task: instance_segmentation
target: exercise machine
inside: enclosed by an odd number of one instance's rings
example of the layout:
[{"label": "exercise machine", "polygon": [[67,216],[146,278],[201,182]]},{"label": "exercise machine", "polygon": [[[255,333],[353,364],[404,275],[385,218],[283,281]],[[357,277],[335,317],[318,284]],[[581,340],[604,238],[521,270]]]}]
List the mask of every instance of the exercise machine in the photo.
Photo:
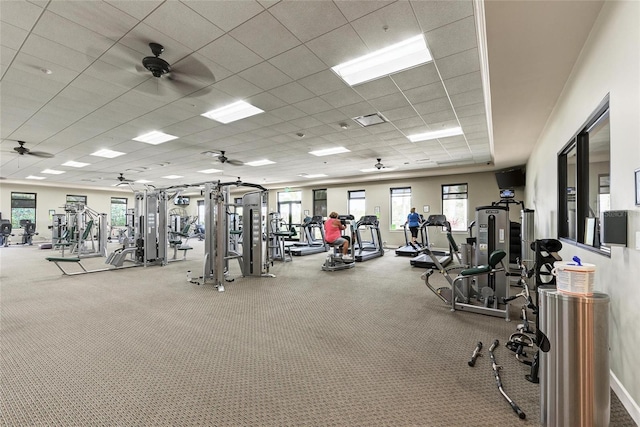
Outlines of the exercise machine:
[{"label": "exercise machine", "polygon": [[36,232],[36,224],[28,220],[20,220],[20,224],[23,230],[22,236],[22,240],[21,244],[26,245],[33,245],[33,236],[40,234]]},{"label": "exercise machine", "polygon": [[303,234],[305,238],[304,242],[296,243],[288,249],[293,256],[301,256],[319,253],[326,252],[328,248],[325,242],[324,229],[324,222],[322,216],[305,217],[302,226]]},{"label": "exercise machine", "polygon": [[[356,241],[352,243],[355,253],[355,259],[357,262],[361,262],[378,257],[384,256],[384,249],[382,245],[382,240],[377,216],[373,215],[366,215],[361,218],[355,224],[355,233]],[[370,235],[370,240],[363,239],[363,234],[367,233],[368,230]]]},{"label": "exercise machine", "polygon": [[12,226],[10,221],[6,220],[0,220],[0,246],[3,247],[8,247],[9,243],[9,238],[15,234],[12,234]]},{"label": "exercise machine", "polygon": [[[446,267],[453,259],[452,253],[456,257],[460,265],[461,261],[458,245],[453,238],[450,224],[446,219],[446,215],[430,215],[424,223],[423,228],[425,229],[426,245],[420,249],[419,254],[410,260],[410,264],[415,267],[424,268],[438,268],[433,258],[436,257],[441,267]],[[439,250],[431,248],[428,229],[430,227],[436,227],[440,229],[444,228],[446,231],[446,236],[449,246],[449,250]]]},{"label": "exercise machine", "polygon": [[322,267],[322,271],[334,271],[352,268],[355,266],[355,261],[354,254],[355,256],[353,237],[355,234],[355,219],[353,215],[339,215],[338,218],[346,228],[342,232],[342,236],[351,236],[351,243],[349,246],[349,252],[350,260],[345,260],[342,256],[342,244],[338,245],[331,245],[332,251],[328,254]]},{"label": "exercise machine", "polygon": [[411,242],[411,234],[410,230],[408,226],[408,222],[405,222],[404,229],[405,245],[400,247],[395,250],[396,255],[401,256],[408,256],[415,257],[419,255],[420,249],[425,247],[428,243],[424,227],[425,221],[423,215],[420,215],[420,223],[419,227],[418,236],[419,241],[415,244]]},{"label": "exercise machine", "polygon": [[286,245],[286,239],[296,236],[295,228],[291,227],[289,228],[279,212],[269,212],[270,221],[269,219],[270,235],[269,248],[272,262],[277,260],[285,262],[292,261],[292,257],[288,247]]}]

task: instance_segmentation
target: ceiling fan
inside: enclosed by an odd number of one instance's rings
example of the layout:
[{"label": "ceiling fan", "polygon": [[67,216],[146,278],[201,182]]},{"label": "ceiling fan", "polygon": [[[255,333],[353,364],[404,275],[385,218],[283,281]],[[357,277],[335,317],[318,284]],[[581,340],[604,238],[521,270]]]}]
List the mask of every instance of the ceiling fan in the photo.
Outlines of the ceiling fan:
[{"label": "ceiling fan", "polygon": [[381,163],[381,158],[377,158],[377,163],[373,166],[377,169],[380,170],[386,167]]},{"label": "ceiling fan", "polygon": [[133,180],[128,179],[124,177],[123,173],[120,173],[117,179],[119,182],[116,186],[123,184],[134,182]]},{"label": "ceiling fan", "polygon": [[[213,74],[206,66],[191,55],[182,59],[173,66],[159,56],[164,52],[164,46],[159,43],[151,42],[149,46],[153,55],[142,58],[142,67],[135,67],[141,72],[151,72],[152,76],[159,79],[163,78],[182,91],[188,92],[203,91],[207,92],[207,87],[203,83],[210,85],[215,82],[215,78]],[[201,82],[199,85],[197,82],[187,80],[189,78],[194,78]],[[160,86],[158,84],[156,91]]]},{"label": "ceiling fan", "polygon": [[19,146],[13,148],[13,150],[22,156],[25,155],[25,154],[43,158],[50,158],[54,157],[54,155],[50,153],[38,151],[32,151],[24,146],[26,142],[24,141],[15,141],[18,142]]},{"label": "ceiling fan", "polygon": [[225,152],[224,150],[220,150],[218,155],[216,157],[217,161],[218,161],[223,164],[228,164],[236,166],[242,166],[244,163],[241,161],[233,159],[228,159],[230,158],[226,157]]}]

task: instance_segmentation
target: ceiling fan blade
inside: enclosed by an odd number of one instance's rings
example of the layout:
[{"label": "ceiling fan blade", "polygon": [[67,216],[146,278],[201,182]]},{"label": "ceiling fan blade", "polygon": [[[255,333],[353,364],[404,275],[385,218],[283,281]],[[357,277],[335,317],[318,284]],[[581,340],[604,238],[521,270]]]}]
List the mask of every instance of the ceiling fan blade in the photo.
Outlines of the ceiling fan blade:
[{"label": "ceiling fan blade", "polygon": [[244,163],[238,160],[228,160],[224,163],[232,164],[230,165],[236,166],[240,166],[244,165]]},{"label": "ceiling fan blade", "polygon": [[197,79],[207,84],[213,84],[216,80],[212,71],[204,64],[192,56],[189,56],[172,65],[172,73],[176,73]]},{"label": "ceiling fan blade", "polygon": [[45,152],[35,151],[27,151],[26,154],[31,155],[36,157],[45,158],[53,158],[54,156],[53,154]]}]

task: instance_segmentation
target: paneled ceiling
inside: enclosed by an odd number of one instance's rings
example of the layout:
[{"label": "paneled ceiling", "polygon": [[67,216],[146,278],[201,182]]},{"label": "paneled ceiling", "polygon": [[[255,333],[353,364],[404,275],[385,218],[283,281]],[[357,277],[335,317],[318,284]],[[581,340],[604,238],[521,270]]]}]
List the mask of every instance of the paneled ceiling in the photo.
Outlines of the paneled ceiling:
[{"label": "paneled ceiling", "polygon": [[[7,182],[23,182],[28,177],[44,177],[39,183],[104,187],[114,186],[120,174],[133,181],[144,180],[158,187],[240,178],[270,188],[412,177],[506,168],[525,163],[600,9],[602,2],[367,1],[350,0],[296,1],[0,1],[1,82],[0,95],[0,176]],[[330,69],[335,65],[422,33],[433,57],[431,62],[351,87]],[[265,111],[260,114],[227,124],[204,118],[202,113],[241,99]],[[160,57],[172,65],[173,73],[157,78],[142,67],[142,58],[151,55],[149,42],[161,43],[165,49]],[[464,135],[411,143],[407,135],[461,126]],[[132,139],[155,129],[178,137],[157,146]],[[353,118],[378,113],[388,121],[363,128]],[[311,156],[310,151],[344,146],[349,152],[321,157]],[[104,148],[127,153],[112,159],[90,155]],[[18,140],[32,152],[50,153],[53,157],[17,154]],[[229,161],[223,164],[210,154],[223,150]],[[69,160],[89,164],[81,169],[62,165]],[[265,159],[276,163],[252,167],[245,163]],[[577,19],[582,25],[567,26],[562,17]],[[373,168],[380,158],[384,168],[361,172]],[[48,169],[65,173],[55,175],[41,172]],[[202,173],[213,168],[221,172]]]}]

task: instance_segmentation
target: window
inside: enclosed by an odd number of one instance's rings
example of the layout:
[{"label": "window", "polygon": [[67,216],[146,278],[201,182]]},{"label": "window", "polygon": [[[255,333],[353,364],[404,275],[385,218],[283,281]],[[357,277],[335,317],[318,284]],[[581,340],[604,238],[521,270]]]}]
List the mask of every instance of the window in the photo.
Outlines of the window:
[{"label": "window", "polygon": [[313,208],[314,216],[322,216],[324,219],[327,215],[327,189],[319,189],[317,190],[313,190]]},{"label": "window", "polygon": [[197,209],[198,215],[197,224],[199,225],[203,225],[205,220],[205,211],[204,200],[198,200],[197,203]]},{"label": "window", "polygon": [[411,187],[405,187],[401,188],[390,188],[391,212],[390,230],[404,230],[404,225],[411,208]]},{"label": "window", "polygon": [[289,226],[289,230],[292,226],[296,231],[296,235],[300,236],[300,224],[302,220],[302,205],[301,201],[302,193],[301,191],[286,191],[284,192],[278,192],[277,198],[278,200],[278,211],[281,215],[281,217]]},{"label": "window", "polygon": [[608,253],[608,248],[600,245],[600,223],[604,212],[610,209],[610,140],[609,117],[609,102],[607,97],[579,130],[558,154],[558,234],[560,238],[586,245]]},{"label": "window", "polygon": [[126,226],[127,198],[122,198],[112,197],[111,200],[110,217],[111,215],[111,226]]},{"label": "window", "polygon": [[466,231],[468,226],[468,185],[464,183],[462,184],[454,184],[442,185],[442,211],[451,225],[452,231]]},{"label": "window", "polygon": [[358,220],[366,214],[365,203],[365,190],[360,190],[358,191],[348,191],[348,214],[352,214],[356,220]]},{"label": "window", "polygon": [[21,227],[21,222],[27,221],[36,222],[36,193],[29,193],[11,192],[11,220],[12,228],[16,229]]},{"label": "window", "polygon": [[81,203],[85,205],[86,207],[87,203],[87,196],[83,195],[67,195],[66,198],[66,203]]}]

